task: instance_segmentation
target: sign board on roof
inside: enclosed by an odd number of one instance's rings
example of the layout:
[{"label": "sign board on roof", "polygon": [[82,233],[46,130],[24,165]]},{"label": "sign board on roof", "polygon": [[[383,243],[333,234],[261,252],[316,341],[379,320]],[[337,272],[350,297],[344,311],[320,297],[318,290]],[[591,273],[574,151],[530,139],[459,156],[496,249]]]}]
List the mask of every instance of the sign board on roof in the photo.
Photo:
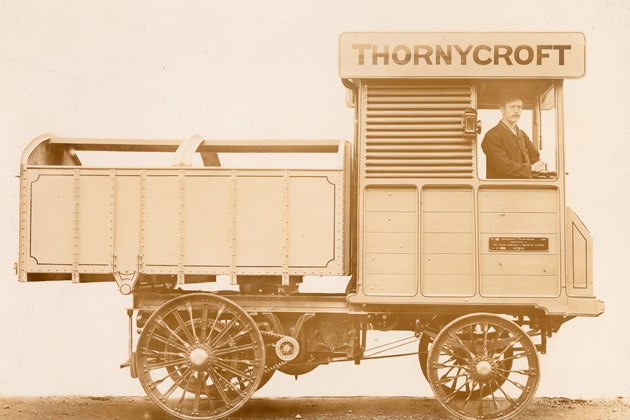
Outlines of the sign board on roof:
[{"label": "sign board on roof", "polygon": [[339,73],[342,78],[518,78],[579,78],[585,74],[585,39],[583,33],[544,33],[540,32],[524,33],[468,33],[459,32],[455,33],[342,33],[339,40]]}]

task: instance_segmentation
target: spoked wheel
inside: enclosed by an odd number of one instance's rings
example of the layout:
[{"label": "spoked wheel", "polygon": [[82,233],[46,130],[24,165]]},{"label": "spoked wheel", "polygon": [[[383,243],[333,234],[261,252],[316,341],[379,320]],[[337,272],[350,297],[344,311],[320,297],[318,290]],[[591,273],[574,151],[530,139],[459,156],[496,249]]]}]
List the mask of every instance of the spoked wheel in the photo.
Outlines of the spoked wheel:
[{"label": "spoked wheel", "polygon": [[439,402],[446,411],[461,419],[508,419],[518,414],[534,396],[540,377],[537,351],[529,336],[513,322],[491,314],[474,314],[461,317],[444,327],[432,344],[427,365],[429,382]]},{"label": "spoked wheel", "polygon": [[[423,333],[420,338],[418,345],[418,354],[419,362],[423,376],[429,381],[427,364],[428,362],[428,357],[434,338],[426,333]],[[511,348],[505,352],[504,358],[499,363],[500,367],[505,370],[511,370],[513,359],[510,357],[514,354]],[[485,389],[484,387],[483,396],[490,395],[490,392],[495,391],[505,382],[505,377],[500,377],[497,382],[492,384]],[[467,389],[457,391],[454,398],[465,398],[467,395]],[[448,388],[447,384],[441,386]],[[504,333],[504,338],[508,337]]]},{"label": "spoked wheel", "polygon": [[237,410],[249,399],[260,383],[264,373],[264,344],[258,327],[249,315],[237,305],[222,297],[209,294],[189,294],[172,299],[152,314],[141,333],[136,350],[136,366],[139,380],[148,396],[165,412],[182,419],[217,419],[225,417]]}]

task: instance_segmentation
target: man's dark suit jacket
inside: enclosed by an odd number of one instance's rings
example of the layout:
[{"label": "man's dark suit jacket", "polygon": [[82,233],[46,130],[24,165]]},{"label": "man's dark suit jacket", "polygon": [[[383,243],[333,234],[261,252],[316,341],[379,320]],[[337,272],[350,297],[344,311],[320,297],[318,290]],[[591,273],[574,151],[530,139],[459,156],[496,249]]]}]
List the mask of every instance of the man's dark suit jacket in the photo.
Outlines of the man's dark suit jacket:
[{"label": "man's dark suit jacket", "polygon": [[493,178],[507,179],[522,178],[531,178],[531,164],[539,160],[539,153],[526,134],[521,129],[516,128],[517,134],[516,136],[502,120],[497,125],[487,132],[482,143],[482,148],[486,156],[486,177],[490,179]]}]

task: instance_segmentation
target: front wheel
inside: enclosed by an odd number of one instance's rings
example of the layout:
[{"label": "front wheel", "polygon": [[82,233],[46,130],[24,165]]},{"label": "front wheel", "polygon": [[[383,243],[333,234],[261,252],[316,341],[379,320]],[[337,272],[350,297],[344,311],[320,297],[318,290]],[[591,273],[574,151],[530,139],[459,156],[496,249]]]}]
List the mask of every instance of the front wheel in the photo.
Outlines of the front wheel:
[{"label": "front wheel", "polygon": [[444,409],[450,414],[462,419],[509,419],[521,412],[534,396],[540,377],[538,355],[535,347],[528,335],[517,324],[493,314],[473,314],[458,318],[443,328],[432,343],[427,363],[428,379],[436,397]]}]

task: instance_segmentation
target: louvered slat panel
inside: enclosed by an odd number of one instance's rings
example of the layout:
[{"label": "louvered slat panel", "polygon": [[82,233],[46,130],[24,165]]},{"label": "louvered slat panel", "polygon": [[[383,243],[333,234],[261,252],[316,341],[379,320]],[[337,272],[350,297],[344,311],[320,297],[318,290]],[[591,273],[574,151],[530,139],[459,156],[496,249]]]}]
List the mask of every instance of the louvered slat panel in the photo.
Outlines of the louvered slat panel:
[{"label": "louvered slat panel", "polygon": [[410,152],[430,152],[430,153],[443,151],[450,152],[470,152],[470,147],[466,145],[449,144],[445,145],[436,145],[432,144],[426,145],[416,145],[394,144],[385,144],[387,145],[379,144],[373,145],[368,142],[366,146],[367,151],[373,152],[380,151],[394,151],[401,152],[399,151]]},{"label": "louvered slat panel", "polygon": [[367,110],[392,110],[396,109],[403,110],[435,110],[436,115],[438,110],[452,110],[453,112],[459,110],[464,110],[467,106],[462,104],[456,103],[395,103],[368,103]]},{"label": "louvered slat panel", "polygon": [[364,162],[363,169],[366,177],[380,177],[391,178],[395,177],[426,178],[430,177],[469,178],[473,176],[473,162],[474,156],[470,139],[465,137],[462,122],[463,112],[472,105],[472,95],[470,86],[402,85],[389,85],[367,84],[367,100],[364,104],[363,114],[364,118]]}]

